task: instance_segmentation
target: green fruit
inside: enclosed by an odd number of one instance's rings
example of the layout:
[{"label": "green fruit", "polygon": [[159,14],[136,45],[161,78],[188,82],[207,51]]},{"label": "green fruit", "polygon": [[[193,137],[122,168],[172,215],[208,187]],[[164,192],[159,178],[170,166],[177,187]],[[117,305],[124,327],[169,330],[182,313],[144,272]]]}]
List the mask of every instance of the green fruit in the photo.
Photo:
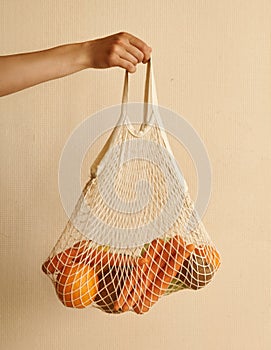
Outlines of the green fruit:
[{"label": "green fruit", "polygon": [[210,282],[214,275],[214,270],[212,266],[208,263],[204,257],[196,256],[195,254],[191,254],[189,258],[184,261],[181,269],[175,278],[178,280],[189,288],[196,290],[201,288],[205,286]]}]

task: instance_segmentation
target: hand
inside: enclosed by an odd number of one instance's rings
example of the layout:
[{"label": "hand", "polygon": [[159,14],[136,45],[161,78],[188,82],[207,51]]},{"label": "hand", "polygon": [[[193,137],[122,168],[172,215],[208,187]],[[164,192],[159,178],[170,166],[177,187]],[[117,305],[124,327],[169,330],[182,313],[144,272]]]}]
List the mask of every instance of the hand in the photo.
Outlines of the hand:
[{"label": "hand", "polygon": [[86,63],[89,68],[108,68],[117,66],[123,68],[133,74],[136,70],[136,65],[139,63],[146,63],[150,58],[152,49],[144,42],[138,38],[128,33],[122,32],[110,36],[86,42],[88,46],[88,58],[86,58]]}]

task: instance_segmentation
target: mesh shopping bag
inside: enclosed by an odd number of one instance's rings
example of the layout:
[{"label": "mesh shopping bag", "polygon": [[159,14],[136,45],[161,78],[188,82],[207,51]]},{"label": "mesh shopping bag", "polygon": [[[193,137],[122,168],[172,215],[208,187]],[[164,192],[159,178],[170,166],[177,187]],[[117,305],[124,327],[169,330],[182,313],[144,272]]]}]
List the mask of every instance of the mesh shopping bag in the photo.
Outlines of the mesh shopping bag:
[{"label": "mesh shopping bag", "polygon": [[195,209],[184,178],[174,158],[159,112],[151,60],[147,64],[144,105],[144,119],[138,130],[133,126],[127,114],[128,82],[128,71],[125,75],[121,113],[117,123],[106,143],[91,167],[91,175],[62,234],[42,267],[53,283],[58,298],[66,307],[83,308],[91,306],[109,313],[121,313],[127,311],[133,311],[139,314],[146,313],[162,297],[184,289],[196,290],[208,285],[220,265],[220,256]]}]

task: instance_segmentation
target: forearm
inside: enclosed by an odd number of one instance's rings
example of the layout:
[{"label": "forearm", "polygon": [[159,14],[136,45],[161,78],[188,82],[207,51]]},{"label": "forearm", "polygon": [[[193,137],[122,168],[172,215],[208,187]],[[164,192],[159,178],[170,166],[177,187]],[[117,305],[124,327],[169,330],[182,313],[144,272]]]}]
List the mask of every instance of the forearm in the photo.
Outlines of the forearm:
[{"label": "forearm", "polygon": [[71,44],[56,47],[46,50],[35,52],[5,56],[0,56],[0,97],[43,82],[62,77],[79,71],[89,67],[90,46],[90,42]]}]

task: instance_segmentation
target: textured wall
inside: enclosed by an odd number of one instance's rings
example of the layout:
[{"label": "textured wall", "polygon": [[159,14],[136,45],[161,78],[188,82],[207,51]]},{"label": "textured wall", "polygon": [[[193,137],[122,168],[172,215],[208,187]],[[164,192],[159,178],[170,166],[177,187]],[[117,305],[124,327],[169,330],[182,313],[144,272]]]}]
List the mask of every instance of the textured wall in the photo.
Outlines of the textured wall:
[{"label": "textured wall", "polygon": [[[270,55],[271,4],[268,0],[148,1],[97,1],[91,0],[69,1],[1,0],[0,5],[0,54],[7,54],[37,50],[69,42],[81,41],[107,35],[122,30],[130,32],[148,42],[153,48],[158,96],[160,104],[184,116],[198,132],[208,149],[213,171],[212,196],[203,221],[222,255],[223,263],[213,282],[198,292],[184,291],[163,299],[146,315],[140,316],[130,313],[119,316],[108,315],[94,309],[72,310],[64,308],[57,299],[49,281],[41,272],[41,265],[59,236],[67,221],[58,192],[58,164],[62,149],[70,133],[83,119],[102,108],[120,103],[123,72],[120,68],[103,71],[88,70],[59,80],[49,82],[0,99],[1,167],[1,318],[1,349],[11,350],[35,348],[67,350],[76,349],[171,349],[247,349],[269,349],[271,320],[270,309],[270,179],[271,76]],[[193,193],[195,193],[196,177],[192,162],[184,153],[178,159]],[[136,101],[142,98],[142,76],[144,69],[139,66],[138,75],[133,76],[131,97]]]}]

